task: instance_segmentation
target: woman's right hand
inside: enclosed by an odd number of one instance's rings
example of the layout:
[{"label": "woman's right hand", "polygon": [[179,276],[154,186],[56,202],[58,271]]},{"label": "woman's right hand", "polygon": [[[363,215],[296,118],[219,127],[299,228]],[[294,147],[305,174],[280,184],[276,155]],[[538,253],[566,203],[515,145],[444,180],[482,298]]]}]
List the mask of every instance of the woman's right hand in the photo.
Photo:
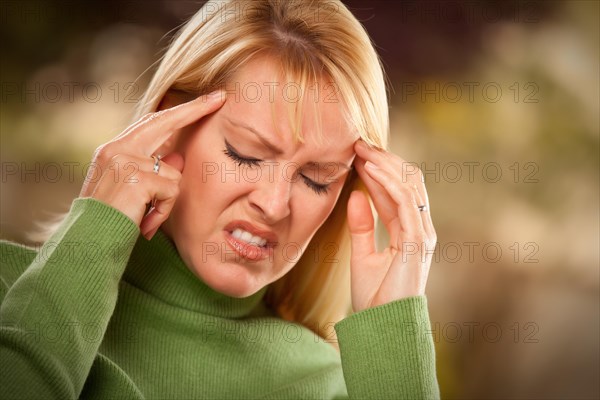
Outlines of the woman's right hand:
[{"label": "woman's right hand", "polygon": [[[121,211],[138,225],[142,234],[149,240],[168,217],[179,193],[179,184],[183,167],[183,157],[176,153],[172,153],[161,159],[159,173],[153,172],[154,162],[152,156],[157,149],[178,130],[219,109],[225,100],[225,93],[218,91],[171,108],[148,114],[130,126],[115,138],[97,148],[94,154],[93,162],[81,191],[80,197],[92,197]],[[146,215],[147,205],[156,198],[154,209]]]}]

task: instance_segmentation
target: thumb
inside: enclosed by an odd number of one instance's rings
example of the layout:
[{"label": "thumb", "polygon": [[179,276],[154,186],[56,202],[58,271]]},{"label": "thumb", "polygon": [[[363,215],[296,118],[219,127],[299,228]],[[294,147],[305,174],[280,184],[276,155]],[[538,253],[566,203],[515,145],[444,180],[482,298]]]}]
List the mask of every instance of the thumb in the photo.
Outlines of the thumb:
[{"label": "thumb", "polygon": [[351,253],[352,260],[359,260],[370,255],[376,251],[375,242],[375,237],[374,220],[370,205],[368,200],[364,193],[358,190],[354,190],[351,194],[348,204],[347,212],[348,224],[351,236]]}]

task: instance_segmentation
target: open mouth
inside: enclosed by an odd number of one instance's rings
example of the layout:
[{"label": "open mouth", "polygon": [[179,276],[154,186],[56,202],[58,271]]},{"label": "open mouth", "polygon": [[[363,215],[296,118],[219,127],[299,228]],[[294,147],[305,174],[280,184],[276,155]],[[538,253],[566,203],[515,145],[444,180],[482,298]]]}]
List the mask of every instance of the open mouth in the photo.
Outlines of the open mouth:
[{"label": "open mouth", "polygon": [[231,236],[239,241],[246,243],[253,246],[264,248],[268,247],[268,241],[267,239],[251,233],[240,228],[236,228],[236,229],[230,232]]},{"label": "open mouth", "polygon": [[277,246],[278,240],[277,234],[265,227],[261,227],[248,221],[242,220],[233,220],[223,228],[234,239],[238,242],[250,246],[261,248],[273,248]]},{"label": "open mouth", "polygon": [[258,224],[253,223],[242,219],[232,221],[224,227],[225,238],[227,243],[241,258],[252,261],[259,261],[268,258],[273,259],[274,255],[274,250],[278,243],[278,238],[277,234],[266,227],[262,227]]},{"label": "open mouth", "polygon": [[265,238],[261,238],[253,235],[249,238],[243,230],[239,229],[235,229],[233,232],[227,231],[224,232],[226,241],[230,248],[242,258],[251,261],[260,261],[268,258],[272,258],[274,253],[274,248],[270,243],[265,241]]}]

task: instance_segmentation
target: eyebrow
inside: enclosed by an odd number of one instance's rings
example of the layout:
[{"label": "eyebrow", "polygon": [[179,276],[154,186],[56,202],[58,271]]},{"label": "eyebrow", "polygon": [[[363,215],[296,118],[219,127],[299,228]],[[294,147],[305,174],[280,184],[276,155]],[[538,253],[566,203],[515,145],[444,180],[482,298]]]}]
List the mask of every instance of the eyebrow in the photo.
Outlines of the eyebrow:
[{"label": "eyebrow", "polygon": [[[285,152],[267,140],[262,134],[252,127],[244,123],[239,121],[235,121],[225,116],[225,118],[228,122],[237,127],[245,129],[256,135],[259,140],[275,154],[280,155]],[[342,168],[346,170],[350,170],[353,168],[341,162],[328,162],[322,163],[311,161],[306,164],[317,167],[321,165],[335,164]]]}]

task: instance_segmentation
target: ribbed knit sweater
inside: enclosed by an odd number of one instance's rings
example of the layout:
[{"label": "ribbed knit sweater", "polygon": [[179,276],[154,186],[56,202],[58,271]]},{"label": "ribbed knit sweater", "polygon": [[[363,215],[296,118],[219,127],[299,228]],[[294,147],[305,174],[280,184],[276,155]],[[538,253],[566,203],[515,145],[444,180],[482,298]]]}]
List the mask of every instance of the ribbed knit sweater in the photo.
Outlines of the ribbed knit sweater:
[{"label": "ribbed knit sweater", "polygon": [[260,398],[381,399],[385,398],[412,399],[440,398],[435,369],[435,354],[425,296],[417,296],[399,300],[352,314],[334,325],[340,351],[305,327],[279,318],[263,301],[266,287],[246,298],[232,298],[211,289],[187,268],[170,239],[160,229],[150,242],[142,237],[136,224],[118,210],[92,198],[77,198],[57,231],[38,250],[6,241],[0,242],[0,398],[117,398],[140,399]]}]

